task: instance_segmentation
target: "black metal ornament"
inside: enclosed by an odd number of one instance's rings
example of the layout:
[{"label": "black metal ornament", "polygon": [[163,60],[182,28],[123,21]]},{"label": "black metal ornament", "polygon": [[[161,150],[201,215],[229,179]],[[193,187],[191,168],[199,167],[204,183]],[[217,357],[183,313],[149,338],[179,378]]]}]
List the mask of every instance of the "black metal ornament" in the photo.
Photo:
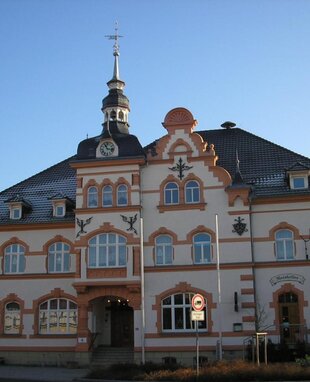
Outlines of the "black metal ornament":
[{"label": "black metal ornament", "polygon": [[92,217],[89,218],[85,220],[85,221],[81,219],[77,218],[76,217],[77,224],[80,228],[80,230],[77,234],[76,237],[78,237],[82,234],[88,233],[84,230],[84,227],[90,223],[92,219]]},{"label": "black metal ornament", "polygon": [[178,163],[177,161],[176,165],[169,169],[173,171],[177,171],[179,172],[178,176],[181,181],[184,177],[184,171],[190,170],[190,169],[194,167],[192,166],[185,165],[187,164],[183,162],[182,158],[179,158]]},{"label": "black metal ornament", "polygon": [[133,231],[136,235],[137,233],[137,232],[135,228],[133,227],[134,223],[137,221],[137,214],[136,214],[132,217],[128,217],[127,219],[127,217],[123,215],[119,215],[121,216],[123,221],[129,224],[129,229],[128,227],[127,231]]},{"label": "black metal ornament", "polygon": [[236,223],[233,224],[234,230],[231,231],[234,233],[236,233],[241,236],[243,233],[248,231],[249,230],[245,227],[247,226],[246,223],[243,223],[244,219],[239,216],[237,219],[234,219]]}]

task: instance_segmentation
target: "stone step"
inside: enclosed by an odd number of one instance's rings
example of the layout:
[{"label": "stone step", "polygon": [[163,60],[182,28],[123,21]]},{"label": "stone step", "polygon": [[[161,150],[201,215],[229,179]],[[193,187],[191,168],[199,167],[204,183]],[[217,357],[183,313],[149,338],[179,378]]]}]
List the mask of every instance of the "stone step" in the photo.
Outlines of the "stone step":
[{"label": "stone step", "polygon": [[133,363],[134,359],[134,353],[132,348],[116,348],[104,347],[100,347],[95,349],[92,355],[91,368],[105,368],[113,364],[122,363]]}]

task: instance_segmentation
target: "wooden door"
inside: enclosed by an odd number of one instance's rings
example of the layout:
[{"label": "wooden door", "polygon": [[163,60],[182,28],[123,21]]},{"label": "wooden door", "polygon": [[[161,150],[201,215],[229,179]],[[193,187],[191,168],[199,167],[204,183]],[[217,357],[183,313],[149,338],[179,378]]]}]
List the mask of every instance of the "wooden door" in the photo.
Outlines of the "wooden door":
[{"label": "wooden door", "polygon": [[280,322],[281,340],[288,344],[295,344],[299,340],[300,326],[299,308],[298,301],[298,296],[292,293],[286,293],[279,296],[279,316]]}]

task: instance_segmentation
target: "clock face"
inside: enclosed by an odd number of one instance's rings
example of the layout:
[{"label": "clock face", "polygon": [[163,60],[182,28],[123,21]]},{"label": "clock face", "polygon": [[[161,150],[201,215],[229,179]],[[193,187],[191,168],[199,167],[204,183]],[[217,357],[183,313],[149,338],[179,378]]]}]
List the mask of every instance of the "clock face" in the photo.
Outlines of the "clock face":
[{"label": "clock face", "polygon": [[115,146],[113,142],[109,141],[105,141],[107,142],[103,142],[100,147],[100,153],[104,156],[111,156],[115,150]]}]

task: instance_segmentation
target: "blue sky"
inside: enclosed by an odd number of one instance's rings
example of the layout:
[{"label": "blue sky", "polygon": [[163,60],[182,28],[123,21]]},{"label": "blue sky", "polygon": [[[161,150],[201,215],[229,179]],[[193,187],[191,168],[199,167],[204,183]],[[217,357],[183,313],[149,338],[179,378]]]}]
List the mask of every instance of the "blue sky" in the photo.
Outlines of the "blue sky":
[{"label": "blue sky", "polygon": [[119,25],[120,41],[120,76],[126,83],[125,92],[131,103],[130,130],[145,145],[166,133],[161,124],[168,111],[179,106],[188,108],[199,122],[196,130],[217,129],[226,120],[232,120],[241,128],[306,156],[310,156],[309,132],[310,110],[309,94],[310,82],[310,0],[0,0],[0,150],[2,158],[0,169],[0,191],[76,153],[77,144],[87,136],[94,136],[100,133],[103,116],[100,110],[102,98],[107,94],[106,82],[111,79],[113,66],[113,41],[106,39],[104,35],[113,34],[116,19]]}]

